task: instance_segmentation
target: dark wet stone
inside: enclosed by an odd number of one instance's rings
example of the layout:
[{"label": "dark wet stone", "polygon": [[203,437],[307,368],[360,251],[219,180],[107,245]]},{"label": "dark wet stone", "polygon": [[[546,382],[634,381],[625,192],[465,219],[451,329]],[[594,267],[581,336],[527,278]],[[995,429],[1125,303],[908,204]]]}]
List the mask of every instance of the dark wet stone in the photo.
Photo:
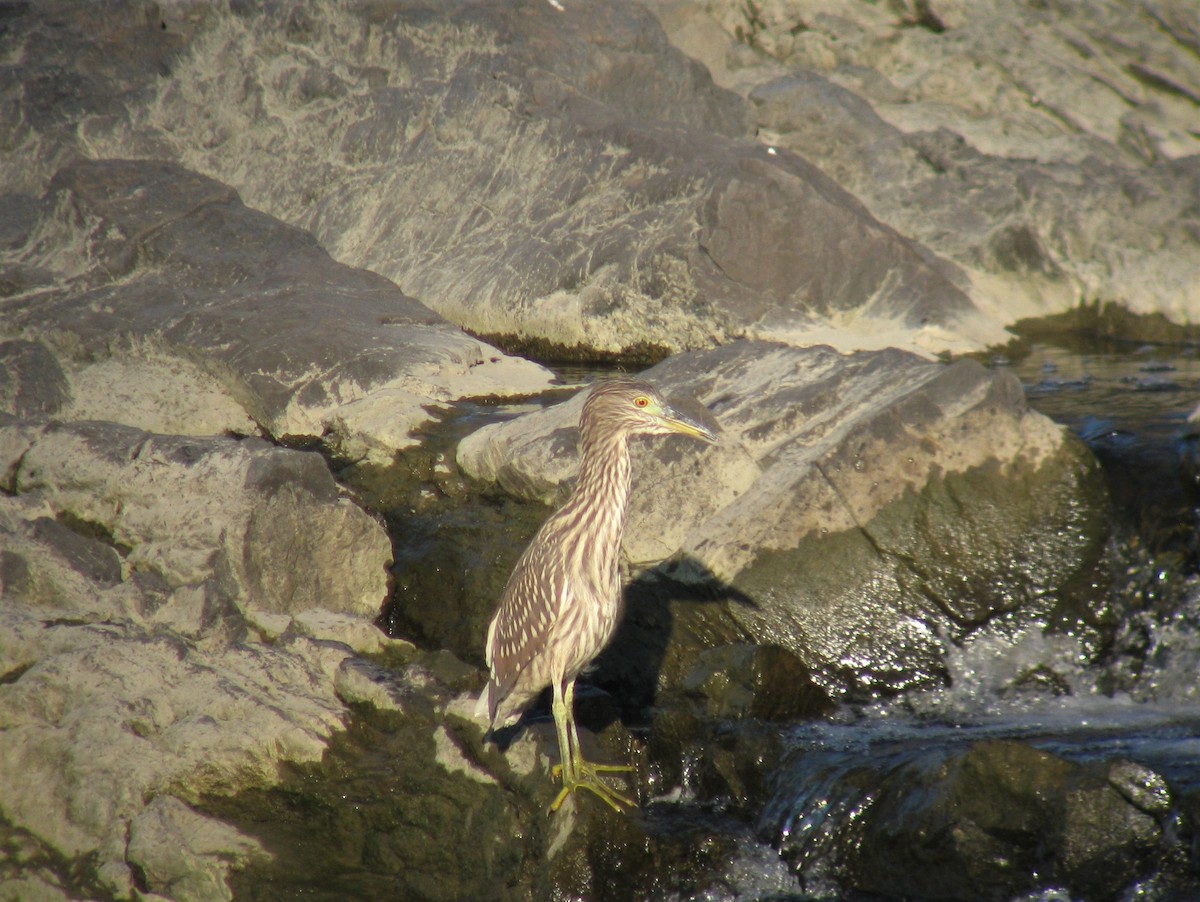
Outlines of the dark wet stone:
[{"label": "dark wet stone", "polygon": [[700,653],[694,666],[683,679],[680,689],[699,698],[706,715],[715,720],[753,718],[769,721],[784,721],[816,717],[828,712],[834,706],[826,692],[812,682],[810,670],[797,656],[779,647],[742,644],[709,649]]},{"label": "dark wet stone", "polygon": [[551,895],[568,894],[601,902],[620,902],[631,899],[650,899],[678,895],[683,898],[702,896],[705,892],[720,891],[723,872],[736,853],[735,841],[729,833],[702,816],[681,821],[661,820],[640,815],[624,816],[604,811],[591,817],[556,860],[550,863],[550,879],[535,888],[535,895],[544,898]]},{"label": "dark wet stone", "polygon": [[[273,858],[256,860],[230,878],[237,899],[272,900],[303,894],[304,898],[350,900],[388,898],[526,900],[573,894],[604,900],[646,898],[681,887],[703,890],[713,886],[733,855],[732,839],[723,839],[703,817],[683,823],[615,812],[586,792],[570,798],[556,815],[547,817],[546,807],[558,791],[549,774],[550,759],[531,749],[554,742],[553,729],[545,722],[528,725],[509,751],[481,739],[479,728],[445,714],[445,704],[459,688],[477,683],[475,671],[441,653],[415,653],[380,674],[404,708],[404,713],[359,709],[318,766],[287,767],[278,787],[244,792],[233,798],[209,797],[201,807],[237,825],[273,851]],[[616,728],[597,736],[584,729],[585,753],[597,760],[628,760],[630,738]],[[529,774],[517,771],[518,759],[533,767]]]},{"label": "dark wet stone", "polygon": [[1125,794],[1111,784],[1111,768],[1108,781],[1099,775],[1088,775],[1069,788],[1065,795],[1059,854],[1063,874],[1069,885],[1085,899],[1119,899],[1134,879],[1151,873],[1163,838],[1163,830],[1158,815],[1151,815],[1132,804]]},{"label": "dark wet stone", "polygon": [[1152,873],[1174,855],[1173,841],[1163,830],[1164,809],[1151,814],[1131,802],[1111,781],[1136,767],[1142,781],[1162,781],[1148,769],[1121,760],[1099,765],[1080,765],[1016,742],[989,741],[976,744],[964,753],[951,755],[937,768],[928,761],[885,774],[863,816],[858,845],[847,866],[855,887],[887,897],[1006,899],[1040,889],[1065,885],[1074,896],[1099,900],[1121,898],[1135,881]]}]

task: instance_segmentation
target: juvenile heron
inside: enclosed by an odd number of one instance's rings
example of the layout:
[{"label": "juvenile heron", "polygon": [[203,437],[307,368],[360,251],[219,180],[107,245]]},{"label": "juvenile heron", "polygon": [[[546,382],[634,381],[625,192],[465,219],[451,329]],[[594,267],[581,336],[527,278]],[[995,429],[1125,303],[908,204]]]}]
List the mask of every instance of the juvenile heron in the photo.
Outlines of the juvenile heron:
[{"label": "juvenile heron", "polygon": [[614,380],[595,385],[585,402],[580,419],[580,470],[571,498],[543,524],[516,564],[487,633],[486,658],[491,675],[485,694],[492,727],[509,722],[548,684],[553,690],[553,710],[561,761],[555,770],[564,785],[549,810],[556,811],[569,793],[584,787],[616,809],[634,803],[605,784],[598,775],[632,768],[591,764],[583,758],[573,714],[575,679],[613,637],[623,605],[618,560],[631,482],[630,436],[678,433],[716,442],[713,432],[670,407],[652,386],[638,381]]}]

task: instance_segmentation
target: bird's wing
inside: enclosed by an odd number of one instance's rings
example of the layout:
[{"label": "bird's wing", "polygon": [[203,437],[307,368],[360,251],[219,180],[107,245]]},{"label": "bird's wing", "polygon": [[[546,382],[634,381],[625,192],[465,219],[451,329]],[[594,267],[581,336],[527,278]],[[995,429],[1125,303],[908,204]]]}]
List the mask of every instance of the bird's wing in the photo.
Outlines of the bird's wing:
[{"label": "bird's wing", "polygon": [[[486,649],[486,659],[492,675],[489,687],[489,706],[493,721],[498,706],[513,690],[521,674],[545,649],[561,611],[568,602],[569,584],[562,564],[554,555],[544,554],[540,548],[531,546],[518,562],[509,580],[497,612],[489,626]],[[531,693],[537,693],[543,686],[524,687]]]}]

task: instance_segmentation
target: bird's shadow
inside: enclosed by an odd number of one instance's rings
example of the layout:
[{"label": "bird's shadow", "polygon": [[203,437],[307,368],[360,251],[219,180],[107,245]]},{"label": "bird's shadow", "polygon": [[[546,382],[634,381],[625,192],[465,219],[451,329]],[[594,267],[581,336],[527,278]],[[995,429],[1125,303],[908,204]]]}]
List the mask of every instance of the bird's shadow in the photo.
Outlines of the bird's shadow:
[{"label": "bird's shadow", "polygon": [[[680,555],[642,572],[624,586],[624,612],[613,640],[577,681],[575,712],[578,724],[598,733],[618,719],[630,727],[646,723],[646,711],[653,705],[660,685],[678,683],[693,662],[686,657],[697,648],[752,641],[729,612],[729,605],[759,607],[751,597],[720,579],[694,557]],[[491,738],[504,750],[524,728],[551,722],[551,692],[547,688],[515,724],[492,731]],[[692,635],[676,635],[679,630]]]}]

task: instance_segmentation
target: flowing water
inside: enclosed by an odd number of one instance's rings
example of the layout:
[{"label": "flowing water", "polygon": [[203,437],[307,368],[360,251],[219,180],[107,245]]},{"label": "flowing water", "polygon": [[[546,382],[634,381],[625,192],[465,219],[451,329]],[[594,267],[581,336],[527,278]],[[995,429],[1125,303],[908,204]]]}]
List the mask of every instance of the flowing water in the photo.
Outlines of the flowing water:
[{"label": "flowing water", "polygon": [[[891,898],[846,895],[841,864],[855,855],[863,812],[876,802],[883,782],[898,775],[915,787],[953,755],[982,740],[1015,740],[1078,763],[1125,759],[1133,770],[1131,791],[1162,802],[1200,786],[1200,706],[1196,705],[1200,664],[1200,579],[1197,575],[1196,438],[1188,417],[1200,401],[1200,355],[1187,348],[1108,346],[1064,347],[1039,343],[1017,360],[993,359],[989,365],[1011,368],[1023,382],[1030,406],[1069,428],[1091,447],[1106,469],[1114,501],[1115,522],[1110,554],[1114,576],[1104,607],[1117,622],[1111,646],[1098,653],[1094,643],[1070,631],[994,623],[955,648],[946,687],[843,711],[831,719],[786,728],[788,753],[774,778],[774,791],[755,827],[760,843],[777,850],[798,877],[790,883],[764,862],[762,847],[746,853],[723,898]],[[1200,898],[1200,875],[1164,890],[1152,875],[1111,898],[1168,899]],[[1051,887],[1016,896],[1023,899],[1070,899],[1067,892]],[[997,898],[989,888],[980,887],[980,898]]]}]

